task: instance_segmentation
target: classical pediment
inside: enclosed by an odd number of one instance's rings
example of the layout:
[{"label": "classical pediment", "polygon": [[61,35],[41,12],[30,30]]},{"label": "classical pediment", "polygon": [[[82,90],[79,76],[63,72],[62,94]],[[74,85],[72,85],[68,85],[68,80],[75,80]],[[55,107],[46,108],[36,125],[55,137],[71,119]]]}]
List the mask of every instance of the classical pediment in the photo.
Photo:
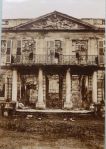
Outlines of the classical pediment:
[{"label": "classical pediment", "polygon": [[25,30],[82,30],[91,29],[95,29],[95,27],[94,26],[84,22],[79,19],[74,18],[69,16],[56,11],[55,12],[42,16],[36,19],[32,20],[28,22],[17,26],[12,29]]}]

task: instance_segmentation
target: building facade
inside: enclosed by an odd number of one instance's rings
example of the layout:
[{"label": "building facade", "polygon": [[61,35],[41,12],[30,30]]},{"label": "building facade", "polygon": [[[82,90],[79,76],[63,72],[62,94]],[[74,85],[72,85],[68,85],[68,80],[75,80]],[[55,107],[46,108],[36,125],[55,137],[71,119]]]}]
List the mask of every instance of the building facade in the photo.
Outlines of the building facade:
[{"label": "building facade", "polygon": [[1,46],[1,59],[0,90],[0,100],[7,100],[16,102],[19,101],[23,103],[26,106],[37,109],[62,109],[81,110],[85,109],[89,110],[91,105],[94,103],[104,103],[104,35],[104,27],[98,26],[88,23],[88,19],[77,19],[62,13],[56,11],[35,19],[11,20],[3,20],[3,24]]}]

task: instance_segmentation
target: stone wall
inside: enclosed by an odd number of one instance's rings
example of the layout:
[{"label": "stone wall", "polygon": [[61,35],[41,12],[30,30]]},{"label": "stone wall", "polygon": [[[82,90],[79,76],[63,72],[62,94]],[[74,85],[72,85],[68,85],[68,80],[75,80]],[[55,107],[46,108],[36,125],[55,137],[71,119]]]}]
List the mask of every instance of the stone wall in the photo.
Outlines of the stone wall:
[{"label": "stone wall", "polygon": [[103,102],[104,100],[104,90],[105,92],[104,87],[105,82],[104,77],[104,71],[100,70],[98,70],[98,74],[97,78],[98,76],[97,88],[97,92],[98,102]]},{"label": "stone wall", "polygon": [[[3,96],[0,96],[1,101],[2,100],[11,99],[12,95],[12,71],[8,69],[6,70],[2,70],[2,74],[1,72],[0,76],[2,79],[2,83],[1,81],[0,83],[2,87],[4,84],[4,88],[3,91],[4,89],[3,93],[4,92]],[[3,77],[4,78],[2,78],[2,77]]]},{"label": "stone wall", "polygon": [[[72,44],[74,40],[74,43],[79,40],[80,41],[87,41],[87,54],[90,55],[98,55],[99,53],[98,46],[98,42],[99,38],[104,38],[104,35],[101,33],[85,32],[60,32],[54,31],[56,32],[19,32],[15,33],[11,32],[12,33],[6,32],[8,33],[3,32],[2,35],[2,40],[10,40],[12,41],[11,53],[12,55],[17,54],[17,40],[21,41],[24,40],[24,42],[27,41],[29,41],[25,43],[28,44],[28,48],[27,46],[23,47],[25,46],[21,43],[21,52],[23,52],[23,56],[25,53],[22,51],[33,52],[30,50],[33,50],[34,54],[44,55],[45,54],[46,55],[51,52],[50,51],[52,48],[54,51],[55,45],[55,40],[60,40],[61,42],[61,54],[66,55],[75,55],[76,46]],[[72,82],[70,92],[72,89],[72,97],[73,103],[75,107],[80,107],[81,96],[80,87],[80,82],[78,82],[79,77],[77,73],[75,80],[72,76]],[[103,98],[104,94],[102,84],[104,78],[103,77],[103,71],[98,71],[98,101],[101,101]],[[11,98],[11,90],[12,80],[11,82],[12,76],[12,70],[6,70],[5,74],[7,79],[8,76],[10,79],[8,90],[7,91],[7,87],[8,83],[4,83],[6,84],[5,91],[5,97],[7,100],[7,97]],[[62,97],[63,103],[66,99],[66,74],[64,74],[63,77]],[[91,93],[89,95],[89,99],[93,100],[92,99],[92,75],[88,77],[88,89]],[[45,74],[43,74],[43,98],[45,102],[46,100],[46,85]],[[18,98],[20,98],[19,95],[19,93],[21,97],[21,94],[19,90],[21,89],[21,83],[22,83],[19,79],[18,84]],[[30,45],[33,40],[35,44],[33,48],[31,49]],[[38,84],[36,90],[37,91],[36,94],[35,100],[37,100],[38,88]],[[50,49],[48,46],[48,41],[50,43],[51,41],[52,45]],[[38,76],[35,77],[38,79]]]},{"label": "stone wall", "polygon": [[[88,54],[91,55],[97,55],[98,48],[97,45],[97,39],[95,38],[95,34],[93,33],[69,33],[63,32],[59,33],[57,32],[53,33],[51,32],[47,33],[49,32],[44,33],[36,32],[25,32],[21,33],[22,32],[18,33],[2,33],[2,40],[12,40],[12,54],[16,54],[17,44],[17,40],[35,40],[36,42],[36,50],[35,48],[36,54],[43,54],[47,53],[47,41],[51,41],[60,40],[62,41],[62,53],[66,55],[73,55],[76,53],[72,51],[75,51],[75,49],[73,49],[72,40],[87,40],[88,42]],[[100,39],[101,37],[102,39],[103,35],[98,35]]]}]

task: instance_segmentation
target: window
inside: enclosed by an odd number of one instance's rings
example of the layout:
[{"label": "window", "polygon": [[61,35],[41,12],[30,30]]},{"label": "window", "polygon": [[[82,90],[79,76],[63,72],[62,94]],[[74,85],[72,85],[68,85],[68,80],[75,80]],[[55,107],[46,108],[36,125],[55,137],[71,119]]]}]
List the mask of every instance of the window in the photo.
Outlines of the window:
[{"label": "window", "polygon": [[48,56],[51,52],[51,50],[53,54],[55,52],[55,48],[54,41],[47,41],[47,48]]},{"label": "window", "polygon": [[[32,61],[34,57],[34,54],[36,50],[36,41],[34,39],[22,40],[22,54],[23,54],[23,59],[26,62]],[[20,45],[19,46],[20,46]],[[20,47],[19,47],[20,48]]]},{"label": "window", "polygon": [[7,49],[7,45],[6,40],[1,40],[1,52],[2,56],[4,54],[6,54]]},{"label": "window", "polygon": [[86,64],[87,60],[88,46],[88,41],[86,40],[74,40],[72,41],[73,49],[74,54],[75,52],[76,57],[76,61],[77,63]]},{"label": "window", "polygon": [[22,51],[28,53],[26,52],[31,52],[35,50],[36,48],[36,41],[32,39],[33,40],[23,40],[22,43]]},{"label": "window", "polygon": [[80,54],[81,55],[87,55],[88,47],[88,41],[86,40],[73,40],[72,43],[74,44],[72,44],[74,47],[73,51],[74,50],[73,52],[76,52]]},{"label": "window", "polygon": [[59,93],[59,76],[57,75],[51,75],[53,76],[49,76],[49,93]]},{"label": "window", "polygon": [[10,54],[11,50],[11,40],[7,40],[7,50],[6,54]]},{"label": "window", "polygon": [[62,51],[61,45],[61,41],[59,40],[55,40],[55,59],[56,57],[59,61],[59,57]]},{"label": "window", "polygon": [[104,55],[104,42],[105,41],[101,40],[99,42],[99,46],[98,44],[99,48],[99,55]]},{"label": "window", "polygon": [[12,45],[12,44],[11,40],[2,40],[1,43],[1,53],[4,54],[9,54],[10,56]]},{"label": "window", "polygon": [[61,41],[59,40],[55,40],[55,52],[61,52],[62,48],[61,50]]},{"label": "window", "polygon": [[2,40],[1,43],[1,49],[2,61],[3,63],[7,62],[5,63],[10,63],[11,61],[11,54],[12,44],[12,40]]},{"label": "window", "polygon": [[98,48],[99,52],[98,50],[99,57],[98,55],[99,60],[99,64],[104,64],[104,56],[103,58],[104,54],[104,40],[102,39],[103,40],[99,40],[98,43]]},{"label": "window", "polygon": [[17,43],[17,55],[21,55],[21,40],[18,40]]},{"label": "window", "polygon": [[47,41],[47,48],[48,60],[52,60],[51,61],[56,63],[60,62],[61,58],[61,56],[60,56],[62,52],[62,42],[59,40],[50,40],[52,41]]}]

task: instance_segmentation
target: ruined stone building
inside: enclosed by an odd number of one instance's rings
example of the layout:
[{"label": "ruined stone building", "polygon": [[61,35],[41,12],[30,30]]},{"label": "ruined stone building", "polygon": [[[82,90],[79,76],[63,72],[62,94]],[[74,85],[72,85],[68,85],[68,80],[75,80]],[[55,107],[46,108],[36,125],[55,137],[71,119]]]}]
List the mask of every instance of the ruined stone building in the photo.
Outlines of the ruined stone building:
[{"label": "ruined stone building", "polygon": [[16,102],[19,101],[23,103],[26,106],[37,109],[62,109],[81,110],[85,109],[89,110],[92,103],[104,103],[104,23],[104,19],[87,19],[89,18],[78,19],[62,13],[56,11],[34,19],[4,19],[3,22],[1,46],[1,63],[0,86],[0,100],[7,100]]}]

